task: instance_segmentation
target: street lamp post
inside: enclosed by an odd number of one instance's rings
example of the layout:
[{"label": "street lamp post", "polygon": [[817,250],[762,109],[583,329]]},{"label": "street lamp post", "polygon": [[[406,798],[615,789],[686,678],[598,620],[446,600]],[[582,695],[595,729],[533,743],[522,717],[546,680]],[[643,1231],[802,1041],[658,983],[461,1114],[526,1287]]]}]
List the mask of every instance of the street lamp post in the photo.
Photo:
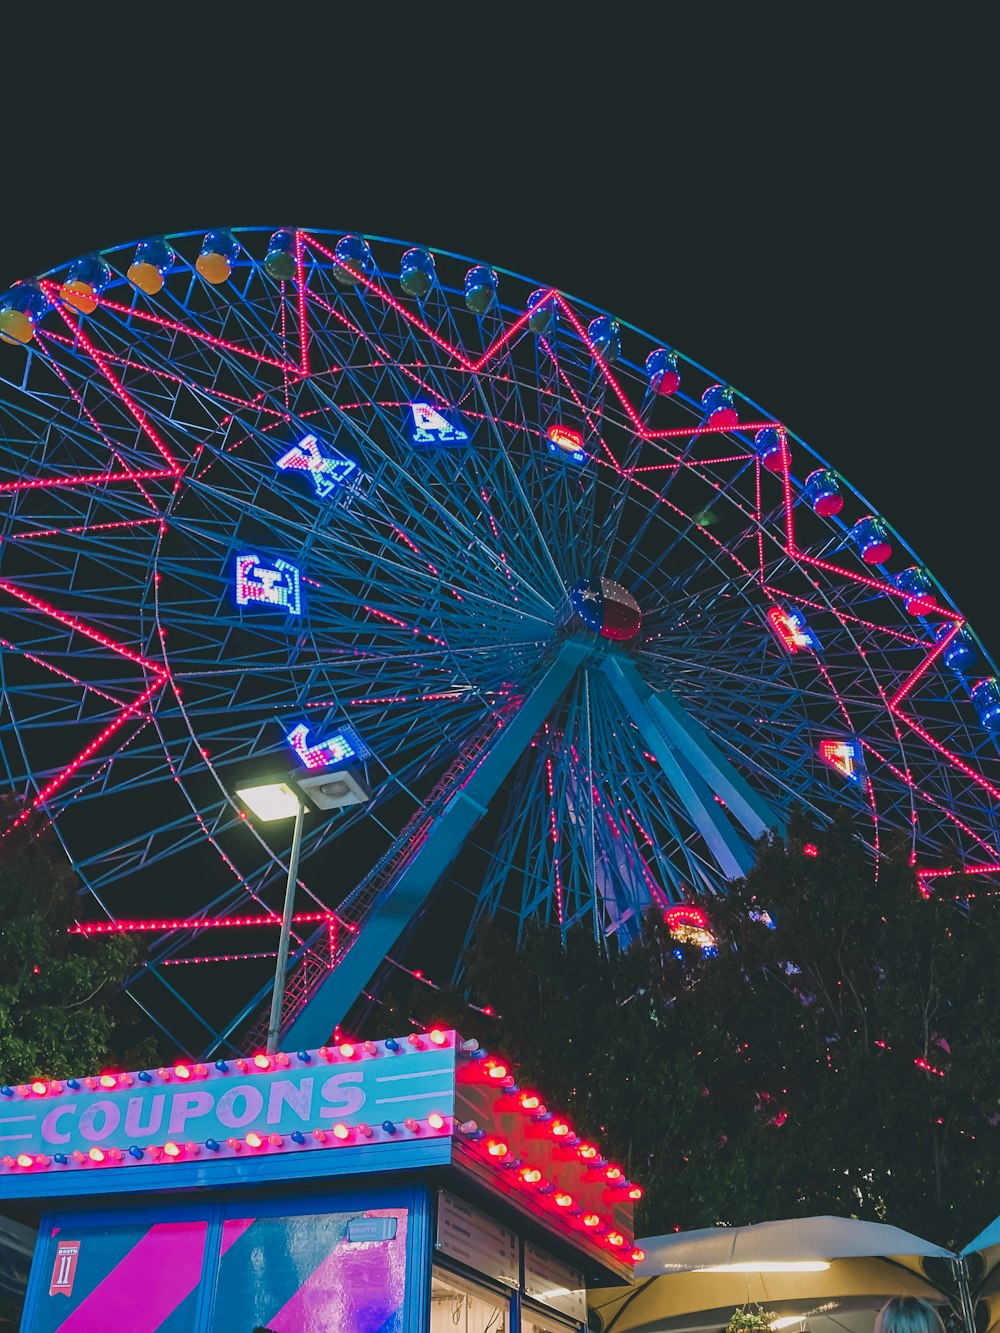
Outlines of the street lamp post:
[{"label": "street lamp post", "polygon": [[290,854],[281,928],[280,932],[265,1052],[272,1055],[277,1049],[280,1036],[282,1006],[286,979],[290,933],[294,908],[295,891],[305,809],[300,800],[296,813]]},{"label": "street lamp post", "polygon": [[371,793],[359,774],[347,769],[276,778],[238,787],[235,793],[254,815],[263,822],[271,822],[294,817],[295,821],[288,865],[288,871],[266,1042],[266,1052],[271,1055],[277,1050],[280,1039],[282,1010],[285,990],[289,949],[304,818],[307,808],[326,813],[365,802]]},{"label": "street lamp post", "polygon": [[294,828],[288,864],[288,871],[266,1042],[266,1053],[273,1054],[277,1049],[280,1037],[282,1007],[285,989],[290,938],[305,810],[303,798],[286,782],[272,782],[237,789],[237,795],[259,819],[268,823],[294,816]]}]

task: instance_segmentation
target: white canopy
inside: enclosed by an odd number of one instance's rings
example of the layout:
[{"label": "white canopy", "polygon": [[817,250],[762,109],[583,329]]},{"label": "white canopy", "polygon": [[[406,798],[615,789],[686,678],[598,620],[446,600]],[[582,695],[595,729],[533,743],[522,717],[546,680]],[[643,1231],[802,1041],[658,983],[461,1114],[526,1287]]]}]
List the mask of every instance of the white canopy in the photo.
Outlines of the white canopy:
[{"label": "white canopy", "polygon": [[833,1216],[822,1216],[764,1222],[744,1227],[718,1227],[671,1234],[638,1242],[647,1258],[635,1267],[637,1276],[658,1276],[664,1273],[690,1271],[711,1266],[746,1263],[751,1268],[762,1262],[827,1261],[840,1258],[914,1256],[956,1257],[950,1251],[893,1226]]},{"label": "white canopy", "polygon": [[593,1290],[589,1297],[591,1308],[599,1314],[608,1333],[684,1333],[721,1328],[736,1306],[754,1301],[773,1313],[790,1333],[806,1318],[813,1333],[837,1329],[870,1330],[875,1313],[889,1297],[911,1295],[942,1303],[944,1293],[922,1272],[921,1258],[953,1259],[953,1253],[896,1227],[835,1217],[817,1217],[777,1221],[737,1228],[712,1228],[637,1241],[647,1256],[636,1267],[635,1286]]}]

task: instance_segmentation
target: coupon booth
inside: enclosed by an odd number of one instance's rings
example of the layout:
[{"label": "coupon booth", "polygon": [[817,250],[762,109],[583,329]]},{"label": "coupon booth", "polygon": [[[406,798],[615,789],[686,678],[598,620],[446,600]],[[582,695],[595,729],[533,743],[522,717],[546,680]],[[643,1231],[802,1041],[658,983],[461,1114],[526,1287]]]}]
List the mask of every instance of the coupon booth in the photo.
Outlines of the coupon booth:
[{"label": "coupon booth", "polygon": [[450,1031],[436,1030],[373,1042],[0,1088],[0,1199],[38,1223],[38,1233],[21,1326],[24,1333],[155,1333],[565,1333],[586,1327],[586,1285],[629,1281],[634,1261],[632,1208],[642,1191],[545,1103],[541,1091],[519,1085],[507,1064]]}]

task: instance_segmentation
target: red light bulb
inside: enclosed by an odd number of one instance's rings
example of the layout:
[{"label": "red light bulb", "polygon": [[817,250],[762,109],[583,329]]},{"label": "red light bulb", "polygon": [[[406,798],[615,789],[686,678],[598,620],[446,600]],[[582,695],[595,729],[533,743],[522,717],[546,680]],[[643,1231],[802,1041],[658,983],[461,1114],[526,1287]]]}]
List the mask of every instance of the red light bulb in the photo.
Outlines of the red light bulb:
[{"label": "red light bulb", "polygon": [[441,1130],[444,1126],[444,1119],[439,1113],[431,1113],[428,1117],[428,1126],[434,1130]]},{"label": "red light bulb", "polygon": [[334,1137],[342,1141],[347,1139],[349,1137],[350,1131],[348,1127],[342,1123],[338,1123],[334,1125],[332,1130]]},{"label": "red light bulb", "polygon": [[248,1146],[254,1149],[257,1149],[261,1147],[263,1142],[262,1138],[256,1132],[250,1132],[245,1137],[245,1141]]}]

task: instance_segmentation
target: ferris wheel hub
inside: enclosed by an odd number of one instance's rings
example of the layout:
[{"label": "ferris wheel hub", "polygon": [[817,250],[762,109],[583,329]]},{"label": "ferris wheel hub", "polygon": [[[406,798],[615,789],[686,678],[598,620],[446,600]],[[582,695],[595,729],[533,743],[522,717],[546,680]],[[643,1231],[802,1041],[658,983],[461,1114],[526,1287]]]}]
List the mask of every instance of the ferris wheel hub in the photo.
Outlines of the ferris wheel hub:
[{"label": "ferris wheel hub", "polygon": [[579,580],[569,591],[573,617],[585,627],[606,639],[617,641],[629,641],[637,636],[642,626],[642,612],[638,602],[623,586],[605,577],[593,577]]}]

